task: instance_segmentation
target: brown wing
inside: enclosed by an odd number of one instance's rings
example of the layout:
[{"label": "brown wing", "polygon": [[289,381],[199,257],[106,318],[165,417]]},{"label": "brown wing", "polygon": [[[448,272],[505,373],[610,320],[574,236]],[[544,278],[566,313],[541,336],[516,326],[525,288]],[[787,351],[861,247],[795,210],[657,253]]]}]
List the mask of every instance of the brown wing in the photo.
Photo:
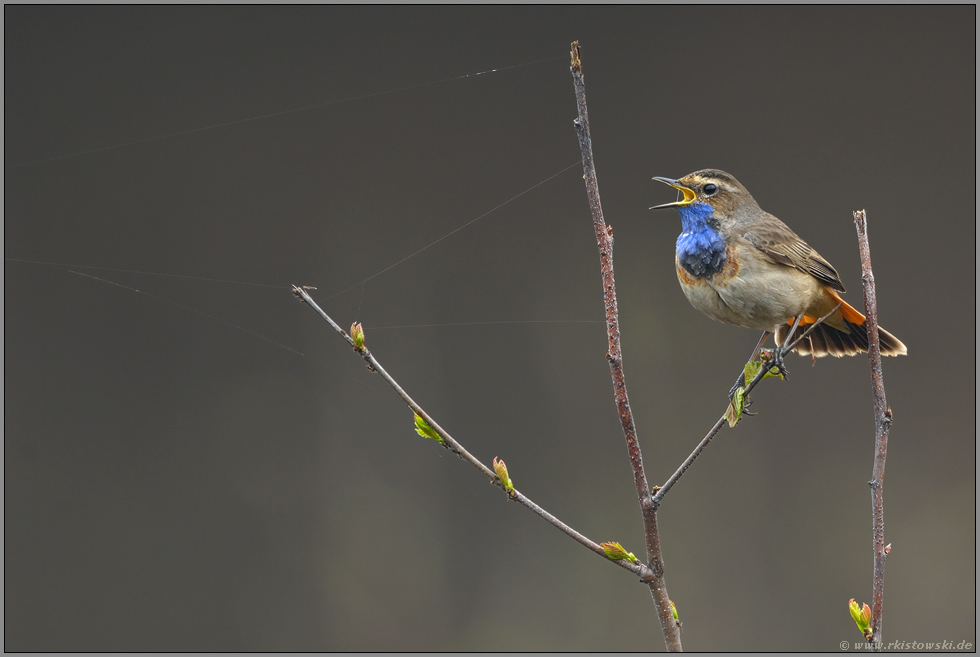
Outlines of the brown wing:
[{"label": "brown wing", "polygon": [[778,262],[809,274],[840,292],[846,292],[836,270],[822,257],[793,232],[789,227],[771,215],[767,215],[765,222],[755,225],[744,234],[745,239],[754,246]]}]

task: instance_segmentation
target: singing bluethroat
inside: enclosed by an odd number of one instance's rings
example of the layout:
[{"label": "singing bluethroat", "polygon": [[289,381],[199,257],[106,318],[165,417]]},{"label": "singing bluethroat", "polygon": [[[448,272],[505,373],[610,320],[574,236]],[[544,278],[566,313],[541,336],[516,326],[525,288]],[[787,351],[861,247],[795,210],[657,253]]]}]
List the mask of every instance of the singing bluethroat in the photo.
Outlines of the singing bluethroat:
[{"label": "singing bluethroat", "polygon": [[[683,199],[651,208],[678,208],[683,230],[676,242],[676,271],[683,292],[694,307],[717,321],[764,331],[760,345],[770,333],[775,333],[777,342],[782,345],[799,317],[798,335],[840,304],[839,308],[794,348],[797,353],[814,357],[854,355],[869,350],[866,317],[841,299],[839,293],[846,292],[837,271],[779,219],[763,210],[742,184],[729,174],[719,170],[705,169],[677,179],[653,178],[681,191]],[[889,356],[906,355],[906,346],[892,334],[879,327],[881,354]]]}]

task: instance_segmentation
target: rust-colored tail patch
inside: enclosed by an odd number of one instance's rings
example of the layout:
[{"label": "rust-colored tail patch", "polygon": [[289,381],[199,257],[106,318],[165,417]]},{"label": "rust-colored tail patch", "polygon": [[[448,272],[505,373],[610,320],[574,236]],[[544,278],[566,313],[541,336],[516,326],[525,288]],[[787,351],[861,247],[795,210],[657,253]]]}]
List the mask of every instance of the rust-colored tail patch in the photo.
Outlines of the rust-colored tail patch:
[{"label": "rust-colored tail patch", "polygon": [[836,291],[828,287],[825,292],[835,301],[842,304],[839,312],[843,319],[849,324],[862,325],[867,321],[865,316],[842,299]]},{"label": "rust-colored tail patch", "polygon": [[[855,355],[868,352],[867,320],[864,315],[841,299],[837,292],[828,287],[824,290],[833,306],[841,302],[840,308],[823,323],[816,327],[794,350],[801,355],[811,355],[816,358],[830,355],[838,357]],[[907,348],[900,340],[879,326],[879,340],[882,356],[907,355]],[[778,327],[776,331],[777,342],[782,344],[793,323],[791,318],[787,323]],[[805,314],[795,335],[800,335],[819,319]],[[822,312],[828,312],[832,306]]]},{"label": "rust-colored tail patch", "polygon": [[[842,331],[826,323],[821,324],[814,329],[807,338],[800,342],[794,350],[802,356],[809,355],[820,357],[831,355],[836,357],[849,356],[868,352],[867,323],[863,316],[849,306],[845,306],[863,319],[861,323],[851,323],[844,315],[844,322],[849,332]],[[907,348],[900,340],[879,326],[879,340],[882,356],[907,355]],[[791,327],[791,323],[777,327],[776,338],[778,343],[782,344]],[[817,318],[805,317],[795,335],[800,335],[804,329],[804,324],[813,324]]]}]

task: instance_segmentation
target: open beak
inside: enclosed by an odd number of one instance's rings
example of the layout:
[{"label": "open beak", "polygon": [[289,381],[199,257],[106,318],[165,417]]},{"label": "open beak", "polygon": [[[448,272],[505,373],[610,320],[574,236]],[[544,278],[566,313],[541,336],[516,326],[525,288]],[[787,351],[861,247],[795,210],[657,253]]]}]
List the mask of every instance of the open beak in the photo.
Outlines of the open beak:
[{"label": "open beak", "polygon": [[660,209],[676,207],[681,207],[689,205],[695,201],[696,195],[694,191],[683,185],[677,180],[663,177],[653,177],[653,179],[671,186],[683,193],[683,198],[677,201],[656,206],[648,209]]}]

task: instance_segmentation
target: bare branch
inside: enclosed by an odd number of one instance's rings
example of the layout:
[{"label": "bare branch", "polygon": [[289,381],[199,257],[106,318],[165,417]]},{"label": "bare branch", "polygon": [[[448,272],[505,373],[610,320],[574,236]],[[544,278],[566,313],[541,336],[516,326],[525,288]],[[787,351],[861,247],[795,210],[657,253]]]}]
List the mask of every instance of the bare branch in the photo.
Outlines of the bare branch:
[{"label": "bare branch", "polygon": [[[491,483],[503,489],[501,482],[494,471],[481,462],[464,448],[422,409],[387,372],[363,344],[358,348],[355,344],[354,339],[325,313],[302,286],[293,286],[293,294],[315,310],[339,335],[345,339],[366,362],[370,370],[377,373],[386,381],[414,412],[424,419],[438,434],[443,440],[443,446],[461,458],[467,461],[487,476]],[[515,489],[510,498],[526,507],[581,544],[612,562],[640,577],[641,581],[648,581],[654,576],[647,566],[625,560],[609,560],[601,546],[563,522]]]},{"label": "bare branch", "polygon": [[867,319],[868,351],[871,370],[876,425],[875,450],[872,480],[870,482],[872,500],[874,569],[873,574],[873,596],[871,626],[873,631],[872,648],[877,651],[881,651],[882,630],[883,581],[886,556],[884,541],[883,502],[883,485],[888,439],[892,418],[892,411],[887,405],[883,380],[877,316],[877,307],[875,285],[871,264],[870,248],[868,239],[866,210],[853,212],[857,232],[862,268],[862,281]]},{"label": "bare branch", "polygon": [[673,616],[663,576],[664,570],[657,526],[656,509],[652,504],[624,379],[613,266],[613,246],[612,229],[605,224],[602,212],[594,163],[579,45],[577,41],[571,44],[571,67],[579,115],[574,123],[577,131],[582,157],[587,195],[592,215],[599,253],[604,295],[609,350],[606,357],[609,361],[616,403],[623,428],[644,524],[648,563],[655,576],[649,584],[657,609],[668,651],[681,651],[679,628]]}]

